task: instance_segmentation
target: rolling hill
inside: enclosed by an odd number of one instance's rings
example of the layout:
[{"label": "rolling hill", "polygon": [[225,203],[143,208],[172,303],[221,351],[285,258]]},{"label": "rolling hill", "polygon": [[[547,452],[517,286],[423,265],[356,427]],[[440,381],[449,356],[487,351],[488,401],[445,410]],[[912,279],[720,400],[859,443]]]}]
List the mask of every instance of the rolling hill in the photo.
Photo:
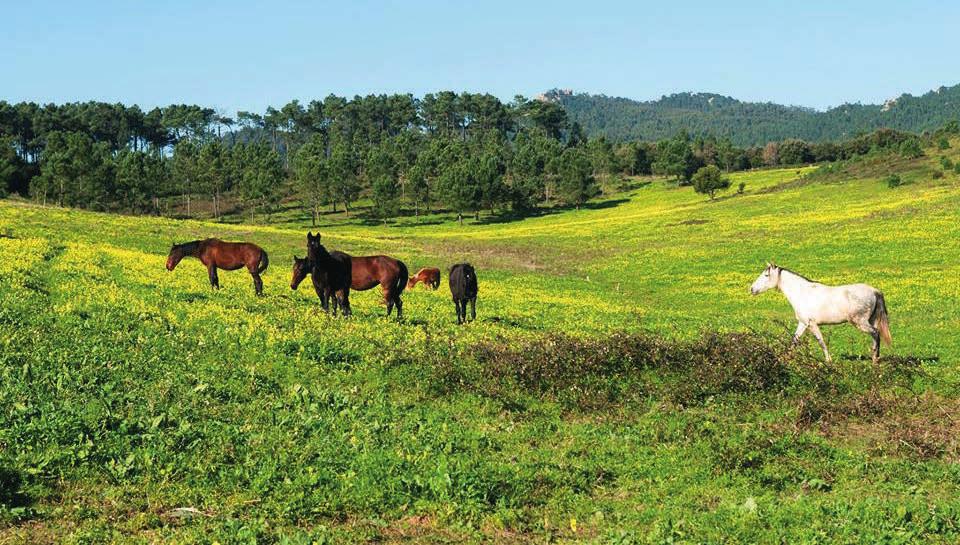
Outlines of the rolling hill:
[{"label": "rolling hill", "polygon": [[[960,162],[960,140],[915,159],[880,153],[836,165],[733,173],[734,188],[713,201],[662,179],[633,179],[632,189],[571,209],[510,222],[489,216],[459,227],[449,213],[380,227],[355,218],[320,225],[325,245],[357,254],[384,253],[402,258],[412,270],[467,260],[477,266],[480,285],[477,322],[457,327],[447,285],[405,292],[405,321],[385,318],[378,291],[352,293],[353,319],[324,316],[311,289],[289,289],[291,257],[303,254],[309,222],[301,217],[269,226],[119,216],[0,200],[0,542],[25,543],[658,543],[699,542],[774,543],[955,543],[960,537],[960,480],[957,475],[960,365],[959,223],[960,174],[939,158]],[[824,365],[812,338],[792,350],[793,312],[779,292],[751,298],[747,289],[769,259],[830,284],[866,281],[884,290],[890,310],[894,344],[875,367],[867,356],[870,339],[846,324],[823,328],[836,362]],[[163,267],[170,243],[210,236],[258,242],[271,253],[264,298],[255,297],[246,271],[220,273],[221,290],[213,292],[200,263],[187,260],[171,273]],[[883,177],[898,172],[903,185],[889,189]]]},{"label": "rolling hill", "polygon": [[680,93],[645,102],[622,98],[554,90],[544,93],[540,98],[561,103],[571,120],[579,123],[589,137],[602,136],[615,141],[638,140],[657,140],[670,137],[683,128],[698,134],[710,133],[730,138],[737,145],[762,145],[767,142],[795,138],[810,141],[842,140],[883,127],[918,132],[937,128],[952,120],[960,119],[960,84],[950,87],[942,87],[918,97],[905,94],[882,105],[846,104],[824,111],[769,103],[745,102],[729,97],[708,93]]}]

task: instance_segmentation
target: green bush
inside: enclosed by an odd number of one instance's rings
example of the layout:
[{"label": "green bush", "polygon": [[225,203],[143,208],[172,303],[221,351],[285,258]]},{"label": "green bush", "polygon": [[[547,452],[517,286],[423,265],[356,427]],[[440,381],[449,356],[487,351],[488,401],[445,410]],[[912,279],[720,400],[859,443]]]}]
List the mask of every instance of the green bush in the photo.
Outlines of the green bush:
[{"label": "green bush", "polygon": [[940,163],[944,170],[950,170],[954,168],[954,164],[948,157],[942,156],[940,158]]},{"label": "green bush", "polygon": [[923,155],[919,142],[916,138],[911,138],[903,142],[900,147],[900,152],[904,157],[911,158],[917,158]]},{"label": "green bush", "polygon": [[724,190],[730,187],[730,179],[723,177],[722,173],[719,168],[714,165],[708,165],[697,170],[692,179],[694,189],[697,193],[706,194],[713,200],[717,191]]},{"label": "green bush", "polygon": [[941,137],[938,141],[938,147],[941,151],[942,150],[950,149],[950,144],[947,138],[945,137]]},{"label": "green bush", "polygon": [[886,178],[886,183],[888,187],[892,189],[898,187],[902,185],[902,181],[900,176],[896,174],[892,174]]}]

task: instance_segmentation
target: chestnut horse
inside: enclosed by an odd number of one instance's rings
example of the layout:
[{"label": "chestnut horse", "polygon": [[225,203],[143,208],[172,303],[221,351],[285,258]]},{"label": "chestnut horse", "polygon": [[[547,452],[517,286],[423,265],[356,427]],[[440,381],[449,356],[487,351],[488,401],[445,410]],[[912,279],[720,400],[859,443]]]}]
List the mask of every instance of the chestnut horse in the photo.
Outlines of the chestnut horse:
[{"label": "chestnut horse", "polygon": [[[387,316],[391,314],[394,306],[396,306],[398,318],[402,318],[402,304],[401,295],[408,282],[408,269],[402,261],[383,255],[375,256],[351,257],[351,283],[350,288],[359,291],[371,289],[378,285],[382,287],[383,295],[387,308]],[[314,235],[308,232],[308,252],[312,252],[320,246],[320,234]]]},{"label": "chestnut horse", "polygon": [[307,274],[311,275],[313,285],[324,311],[329,313],[329,301],[332,297],[334,315],[336,315],[338,307],[342,309],[343,315],[348,316],[353,313],[349,303],[349,294],[351,279],[351,269],[352,265],[350,256],[341,252],[328,252],[317,240],[317,244],[313,245],[308,244],[309,253],[307,258],[299,258],[295,256],[290,289],[296,290]]},{"label": "chestnut horse", "polygon": [[258,296],[262,296],[263,284],[260,276],[267,268],[269,262],[267,252],[255,244],[249,243],[243,243],[225,242],[214,238],[178,244],[174,243],[169,253],[166,265],[167,271],[173,271],[184,257],[194,257],[200,260],[207,268],[211,285],[215,290],[220,288],[217,269],[234,270],[246,267],[253,278],[255,290]]},{"label": "chestnut horse", "polygon": [[418,283],[422,283],[429,286],[434,290],[438,289],[440,282],[440,270],[437,268],[421,268],[415,275],[410,277],[407,286],[409,288],[413,288]]}]

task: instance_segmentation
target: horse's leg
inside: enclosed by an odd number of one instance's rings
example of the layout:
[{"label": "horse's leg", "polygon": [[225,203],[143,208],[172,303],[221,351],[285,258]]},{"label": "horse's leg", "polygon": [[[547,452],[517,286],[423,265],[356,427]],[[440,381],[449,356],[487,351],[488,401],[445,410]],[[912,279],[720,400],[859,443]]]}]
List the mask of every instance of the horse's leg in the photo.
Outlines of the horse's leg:
[{"label": "horse's leg", "polygon": [[476,319],[476,297],[472,298],[471,298],[470,302],[471,308],[471,321],[475,321]]},{"label": "horse's leg", "polygon": [[800,321],[797,327],[794,335],[792,339],[792,343],[794,346],[798,344],[801,337],[807,328],[807,323]]},{"label": "horse's leg", "polygon": [[383,294],[384,292],[384,297],[387,309],[386,316],[390,316],[392,312],[394,304],[394,300],[395,298],[393,292],[385,287],[384,286]]},{"label": "horse's leg", "polygon": [[346,317],[352,316],[352,309],[350,305],[349,298],[349,289],[340,290],[342,291],[337,295],[340,299],[340,304],[343,311],[343,315]]},{"label": "horse's leg", "polygon": [[311,274],[311,280],[316,294],[321,303],[321,306],[324,312],[329,312],[329,304],[327,295],[328,291],[326,287],[322,286],[319,280],[316,275]]},{"label": "horse's leg", "polygon": [[252,274],[255,290],[257,296],[263,296],[263,283],[261,278],[258,273],[250,273]]},{"label": "horse's leg", "polygon": [[[457,318],[458,324],[459,324],[463,323],[461,311],[461,302],[459,298],[454,298],[454,302],[456,307]],[[465,314],[464,312],[464,316],[465,318]]]},{"label": "horse's leg", "polygon": [[208,272],[209,280],[211,284],[211,287],[215,289],[219,289],[219,284],[217,271],[216,266],[210,265],[208,268]]},{"label": "horse's leg", "polygon": [[395,298],[395,303],[397,311],[397,315],[398,319],[402,319],[402,308],[403,304],[401,299],[398,294]]},{"label": "horse's leg", "polygon": [[869,322],[869,317],[853,324],[862,331],[869,334],[872,338],[871,355],[873,364],[877,364],[879,360],[880,350],[880,335],[878,330]]},{"label": "horse's leg", "polygon": [[827,364],[832,361],[826,344],[824,340],[821,332],[817,324],[811,322],[808,326],[820,345],[824,353]]}]

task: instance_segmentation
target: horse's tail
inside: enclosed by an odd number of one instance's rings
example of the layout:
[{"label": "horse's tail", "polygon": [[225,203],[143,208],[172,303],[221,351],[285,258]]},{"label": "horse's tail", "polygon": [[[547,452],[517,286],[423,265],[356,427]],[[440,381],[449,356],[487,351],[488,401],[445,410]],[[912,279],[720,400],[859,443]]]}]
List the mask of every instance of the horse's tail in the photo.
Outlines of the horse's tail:
[{"label": "horse's tail", "polygon": [[257,270],[257,274],[262,274],[267,268],[269,264],[269,260],[268,255],[266,251],[261,249],[260,257]]},{"label": "horse's tail", "polygon": [[892,337],[889,328],[888,314],[883,294],[877,290],[875,306],[871,318],[871,323],[878,331],[882,339],[888,346],[892,344]]},{"label": "horse's tail", "polygon": [[395,297],[399,298],[409,282],[409,272],[407,267],[401,260],[397,260],[399,271],[395,288]]}]

